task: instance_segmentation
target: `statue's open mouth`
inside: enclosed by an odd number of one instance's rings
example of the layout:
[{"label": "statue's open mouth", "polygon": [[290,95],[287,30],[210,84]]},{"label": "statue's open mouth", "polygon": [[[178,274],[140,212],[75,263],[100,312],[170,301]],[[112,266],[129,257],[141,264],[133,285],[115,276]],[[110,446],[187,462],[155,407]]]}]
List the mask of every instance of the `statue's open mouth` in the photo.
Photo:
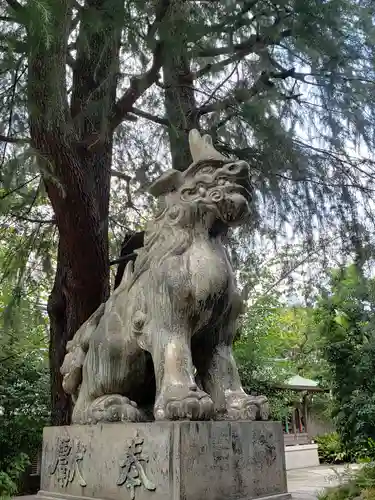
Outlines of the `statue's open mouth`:
[{"label": "statue's open mouth", "polygon": [[224,185],[220,186],[223,190],[224,188],[225,193],[235,193],[240,194],[243,196],[249,201],[252,197],[250,184],[245,182],[243,184],[235,183],[229,181],[225,181]]},{"label": "statue's open mouth", "polygon": [[234,186],[233,185],[223,188],[224,194],[220,200],[216,204],[218,214],[221,221],[226,224],[232,225],[240,222],[249,215],[250,211],[249,203],[250,197],[249,191],[238,185]]}]

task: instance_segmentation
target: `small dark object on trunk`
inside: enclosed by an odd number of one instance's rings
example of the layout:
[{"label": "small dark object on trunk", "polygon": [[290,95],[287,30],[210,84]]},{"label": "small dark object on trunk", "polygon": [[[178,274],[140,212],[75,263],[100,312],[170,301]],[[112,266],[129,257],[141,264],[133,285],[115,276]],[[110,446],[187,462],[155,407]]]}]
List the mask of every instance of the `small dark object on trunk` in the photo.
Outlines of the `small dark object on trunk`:
[{"label": "small dark object on trunk", "polygon": [[110,266],[111,265],[119,263],[115,278],[114,289],[116,289],[119,285],[123,276],[126,266],[130,260],[131,261],[135,262],[137,255],[134,251],[144,246],[144,231],[139,231],[141,232],[127,233],[121,246],[120,258],[110,262]]}]

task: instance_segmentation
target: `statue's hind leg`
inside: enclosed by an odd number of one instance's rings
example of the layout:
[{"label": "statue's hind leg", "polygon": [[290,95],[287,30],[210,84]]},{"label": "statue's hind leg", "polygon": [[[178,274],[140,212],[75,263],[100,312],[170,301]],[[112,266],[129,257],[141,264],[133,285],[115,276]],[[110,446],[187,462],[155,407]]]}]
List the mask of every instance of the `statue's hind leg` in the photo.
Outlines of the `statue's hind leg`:
[{"label": "statue's hind leg", "polygon": [[82,424],[102,422],[129,421],[135,422],[145,420],[143,412],[137,408],[137,404],[129,398],[131,391],[142,384],[145,374],[145,354],[134,339],[126,338],[121,324],[115,314],[107,320],[112,322],[107,329],[106,335],[92,340],[84,362],[82,374],[82,383],[74,409],[72,419],[73,423]]}]

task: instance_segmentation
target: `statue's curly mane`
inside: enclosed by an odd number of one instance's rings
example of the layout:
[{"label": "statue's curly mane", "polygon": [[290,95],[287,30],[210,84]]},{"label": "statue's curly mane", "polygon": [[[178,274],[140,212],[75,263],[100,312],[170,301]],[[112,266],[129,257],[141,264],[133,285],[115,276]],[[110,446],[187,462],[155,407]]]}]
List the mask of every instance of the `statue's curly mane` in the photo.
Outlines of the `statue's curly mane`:
[{"label": "statue's curly mane", "polygon": [[[145,234],[144,245],[137,253],[131,285],[146,271],[154,266],[158,266],[167,258],[171,256],[183,254],[191,245],[193,240],[193,228],[190,224],[186,224],[186,219],[191,217],[192,207],[186,204],[186,206],[181,205],[173,207],[173,209],[177,210],[175,219],[171,220],[170,216],[171,212],[171,207],[166,205],[156,214],[155,218],[151,221],[146,229]],[[181,222],[184,218],[184,223]]]}]

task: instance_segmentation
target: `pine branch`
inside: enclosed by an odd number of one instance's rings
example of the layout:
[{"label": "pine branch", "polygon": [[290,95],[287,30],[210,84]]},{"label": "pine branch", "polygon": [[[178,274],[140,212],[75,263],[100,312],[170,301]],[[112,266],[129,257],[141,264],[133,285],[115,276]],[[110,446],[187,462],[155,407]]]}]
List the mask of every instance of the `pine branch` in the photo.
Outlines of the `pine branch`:
[{"label": "pine branch", "polygon": [[[341,237],[335,236],[327,239],[324,245],[318,245],[313,249],[307,253],[308,254],[296,262],[289,268],[285,271],[281,273],[280,277],[276,281],[266,288],[266,290],[262,293],[262,297],[267,296],[295,271],[309,261],[313,256],[318,254],[323,251],[326,244],[331,244],[337,241]],[[249,296],[251,290],[245,286],[241,293],[241,297],[243,300],[247,300]]]},{"label": "pine branch", "polygon": [[205,107],[217,93],[223,87],[224,87],[228,80],[230,80],[235,72],[237,71],[238,67],[238,62],[237,64],[232,70],[226,77],[226,78],[219,83],[210,93],[205,101],[202,105],[201,107]]},{"label": "pine branch", "polygon": [[16,23],[18,21],[15,18],[7,16],[0,15],[0,21]]},{"label": "pine branch", "polygon": [[245,54],[242,52],[238,52],[227,58],[221,61],[213,63],[209,63],[196,71],[192,73],[192,78],[195,80],[209,73],[212,74],[220,71],[230,64],[236,62],[241,59],[242,59]]},{"label": "pine branch", "polygon": [[131,177],[128,175],[117,170],[113,169],[111,171],[111,176],[114,177],[124,180],[127,182],[129,182],[131,181]]},{"label": "pine branch", "polygon": [[1,364],[11,359],[15,358],[19,356],[19,353],[18,352],[8,356],[1,359],[0,360],[0,364]]},{"label": "pine branch", "polygon": [[132,107],[131,111],[130,112],[135,115],[144,118],[160,125],[167,126],[169,125],[169,122],[167,118],[153,115],[152,114],[137,108]]},{"label": "pine branch", "polygon": [[17,0],[6,0],[6,1],[11,8],[16,12],[21,12],[19,11],[24,10],[24,8]]},{"label": "pine branch", "polygon": [[116,170],[112,169],[111,172],[111,176],[114,176],[125,181],[126,185],[125,189],[127,197],[127,201],[125,206],[131,208],[135,208],[131,198],[130,183],[132,179],[129,175],[126,174]]},{"label": "pine branch", "polygon": [[127,261],[133,258],[136,258],[138,254],[133,252],[126,255],[120,257],[109,262],[109,266],[115,265],[125,261]]},{"label": "pine branch", "polygon": [[168,10],[170,5],[170,0],[160,0],[157,6],[156,7],[155,19],[153,23],[149,25],[146,38],[147,39],[149,44],[151,44],[154,39],[155,35],[160,23],[161,23],[167,13]]},{"label": "pine branch", "polygon": [[203,47],[192,55],[202,58],[230,54],[234,52],[242,52],[242,56],[264,49],[268,46],[272,45],[276,45],[286,38],[292,36],[292,30],[288,29],[275,33],[274,32],[278,22],[276,22],[269,28],[268,28],[264,34],[253,34],[245,41],[235,44],[222,47]]},{"label": "pine branch", "polygon": [[12,36],[7,34],[1,34],[0,32],[0,40],[1,44],[0,47],[0,51],[3,52],[9,53],[10,45],[11,42],[12,52],[13,52],[17,54],[26,54],[28,49],[27,44]]},{"label": "pine branch", "polygon": [[247,40],[237,44],[220,47],[211,46],[207,46],[200,49],[193,55],[200,58],[211,57],[222,55],[230,54],[237,51],[241,51],[245,50],[247,51],[256,49],[256,44],[258,43],[260,49],[261,44],[259,35],[255,34],[250,36]]},{"label": "pine branch", "polygon": [[30,139],[26,139],[20,138],[10,137],[0,134],[0,142],[10,143],[17,144],[26,144],[30,142]]},{"label": "pine branch", "polygon": [[16,219],[19,220],[32,223],[45,224],[56,224],[56,220],[55,218],[42,220],[44,219],[39,219],[31,218],[16,214],[10,214],[11,217]]},{"label": "pine branch", "polygon": [[[259,1],[260,0],[248,0],[244,2],[241,10],[237,13],[232,16],[228,16],[225,21],[215,24],[208,26],[205,35],[212,33],[233,32],[238,29],[242,27],[250,25],[253,22],[254,18],[249,19],[244,16],[254,8]],[[194,37],[189,41],[198,41],[200,37]],[[207,2],[215,2],[218,0],[207,0]]]},{"label": "pine branch", "polygon": [[150,69],[141,75],[135,76],[131,79],[129,87],[124,94],[114,105],[112,110],[109,129],[113,131],[124,119],[135,119],[129,113],[132,109],[135,102],[150,86],[158,80],[160,70],[162,66],[164,48],[164,44],[160,41],[155,41],[155,34],[166,15],[170,5],[170,0],[159,0],[155,9],[155,20],[149,27],[147,35],[147,41],[150,47],[154,47],[153,54],[153,60]]},{"label": "pine branch", "polygon": [[248,101],[253,97],[263,91],[273,87],[275,85],[269,80],[272,78],[281,79],[285,79],[293,76],[295,72],[294,68],[290,69],[280,73],[264,71],[249,89],[236,89],[232,95],[220,100],[200,107],[197,111],[200,117],[201,116],[208,113],[220,111],[227,109]]},{"label": "pine branch", "polygon": [[[340,188],[344,187],[357,189],[363,193],[371,194],[375,192],[375,189],[356,182],[351,182],[347,183],[341,182],[335,183],[325,180],[321,180],[306,176],[302,177],[290,176],[280,173],[273,173],[272,176],[294,183],[301,183],[312,184],[318,186],[324,186],[332,188]],[[244,161],[249,162],[250,158],[252,161],[252,168],[262,175],[262,172],[260,168],[256,167],[257,155],[256,149],[248,148],[232,148],[226,145],[217,145],[218,150]],[[341,164],[344,170],[344,163],[342,159],[327,151],[316,148],[310,145],[294,139],[293,142],[314,151],[320,152],[322,156],[329,156],[332,160],[332,164]],[[361,173],[371,178],[375,178],[370,174],[362,170]],[[350,168],[357,168],[355,164],[350,164]],[[214,134],[211,130],[209,134]],[[350,181],[351,178],[347,175]],[[234,115],[230,115],[231,118]]]},{"label": "pine branch", "polygon": [[133,105],[140,96],[151,86],[157,81],[162,66],[164,50],[164,44],[161,42],[157,42],[153,57],[153,62],[151,68],[142,75],[132,78],[129,87],[121,98],[116,102],[114,111],[111,122],[111,129],[114,130],[125,118],[128,113],[132,111]]},{"label": "pine branch", "polygon": [[37,174],[29,180],[23,183],[15,188],[8,191],[2,195],[0,196],[0,200],[2,200],[14,193],[20,190],[32,182],[39,177],[39,174]]},{"label": "pine branch", "polygon": [[[360,172],[360,174],[375,180],[375,175],[373,175],[369,172],[359,166],[360,161],[358,159],[350,157],[349,155],[345,154],[347,160],[344,162],[343,158],[331,151],[314,146],[312,144],[308,144],[298,139],[293,139],[296,143],[302,146],[318,153],[323,156],[325,155],[331,158],[334,163],[340,164],[344,171],[345,169],[345,164],[349,163],[350,167],[351,168],[355,169]],[[374,162],[370,161],[371,165],[374,166]]]}]

